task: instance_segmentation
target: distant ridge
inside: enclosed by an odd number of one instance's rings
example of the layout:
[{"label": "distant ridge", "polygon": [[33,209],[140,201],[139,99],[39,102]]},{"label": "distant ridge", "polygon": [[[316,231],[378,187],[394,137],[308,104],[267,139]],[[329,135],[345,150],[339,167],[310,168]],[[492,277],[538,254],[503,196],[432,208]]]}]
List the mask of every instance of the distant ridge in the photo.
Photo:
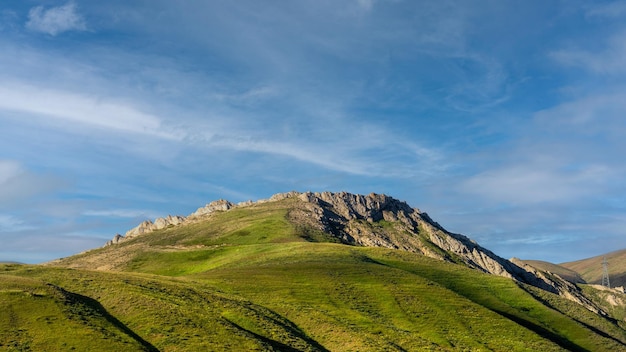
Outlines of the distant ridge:
[{"label": "distant ridge", "polygon": [[605,256],[608,262],[608,267],[611,285],[612,287],[621,286],[626,286],[626,249],[620,250],[576,261],[568,262],[559,264],[560,266],[576,272],[589,284],[601,284],[602,274],[602,262]]}]

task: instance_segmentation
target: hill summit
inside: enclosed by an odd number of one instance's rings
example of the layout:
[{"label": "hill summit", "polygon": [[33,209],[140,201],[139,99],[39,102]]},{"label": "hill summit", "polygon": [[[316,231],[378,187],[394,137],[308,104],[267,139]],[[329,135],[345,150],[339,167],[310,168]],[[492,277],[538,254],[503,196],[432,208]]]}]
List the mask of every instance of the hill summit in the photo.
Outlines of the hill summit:
[{"label": "hill summit", "polygon": [[[430,218],[428,214],[410,206],[406,203],[384,194],[371,193],[367,195],[354,194],[346,192],[292,192],[278,193],[269,198],[256,201],[248,201],[235,204],[223,199],[217,200],[209,203],[187,216],[169,216],[151,221],[145,221],[122,236],[118,234],[111,240],[106,243],[105,247],[113,246],[167,228],[188,226],[204,222],[210,222],[215,215],[235,210],[261,207],[268,204],[282,208],[286,211],[285,219],[295,227],[299,240],[333,242],[356,246],[380,247],[417,253],[440,260],[462,264],[474,269],[495,275],[505,277],[555,293],[578,303],[595,312],[602,312],[593,303],[580,294],[579,289],[573,284],[554,274],[549,275],[519,261],[510,261],[500,257],[464,235],[449,232],[436,222]],[[95,260],[96,268],[112,268],[108,259],[104,263]],[[73,260],[73,266],[84,267],[86,262]],[[177,248],[184,248],[185,238],[177,242]],[[87,266],[93,268],[94,261],[91,257]]]}]

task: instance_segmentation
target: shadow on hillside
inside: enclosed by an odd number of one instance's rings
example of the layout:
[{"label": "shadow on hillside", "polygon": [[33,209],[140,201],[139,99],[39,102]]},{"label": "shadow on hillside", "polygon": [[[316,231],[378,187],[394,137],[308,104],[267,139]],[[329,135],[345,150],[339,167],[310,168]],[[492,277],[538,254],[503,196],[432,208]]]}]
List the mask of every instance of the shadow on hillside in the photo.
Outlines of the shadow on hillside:
[{"label": "shadow on hillside", "polygon": [[[269,346],[273,349],[280,351],[291,352],[301,352],[302,350],[295,348],[285,344],[278,341],[273,340],[266,337],[258,334],[245,328],[226,318],[223,319],[230,324],[235,328],[249,335],[250,335],[264,344]],[[326,349],[316,341],[306,336],[299,336],[304,340],[315,350],[317,351],[330,352]]]},{"label": "shadow on hillside", "polygon": [[563,337],[536,324],[522,318],[509,313],[497,310],[492,310],[495,312],[520,325],[555,343],[561,347],[569,351],[576,352],[591,352],[590,350],[586,349]]},{"label": "shadow on hillside", "polygon": [[[601,336],[608,339],[612,340],[617,343],[623,346],[626,345],[625,342],[613,336],[608,333],[597,328],[575,317],[570,316],[573,320],[582,325],[588,329]],[[558,307],[552,304],[548,301],[542,298],[531,291],[526,291],[536,299],[546,306],[559,312],[567,316],[569,316],[568,314]],[[618,321],[608,316],[604,316],[602,317],[615,326],[618,326]]]},{"label": "shadow on hillside", "polygon": [[58,288],[64,291],[66,298],[74,302],[79,302],[88,307],[107,320],[111,324],[124,333],[139,343],[145,351],[152,352],[159,352],[159,350],[154,346],[137,334],[123,323],[113,316],[95,299],[75,293],[63,290],[62,288]]}]

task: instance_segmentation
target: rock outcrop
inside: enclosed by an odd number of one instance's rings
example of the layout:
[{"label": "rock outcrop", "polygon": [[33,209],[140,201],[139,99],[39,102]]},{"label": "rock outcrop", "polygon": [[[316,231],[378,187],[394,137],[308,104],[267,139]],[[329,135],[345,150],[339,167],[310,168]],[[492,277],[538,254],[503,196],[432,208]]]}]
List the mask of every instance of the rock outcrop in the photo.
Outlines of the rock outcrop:
[{"label": "rock outcrop", "polygon": [[[418,253],[445,261],[462,262],[472,268],[492,274],[509,278],[551,292],[578,303],[597,314],[605,314],[591,301],[582,295],[578,287],[555,274],[541,272],[521,262],[510,261],[500,257],[465,236],[448,232],[425,213],[411,207],[406,203],[382,194],[357,195],[344,192],[336,193],[327,192],[317,193],[309,192],[295,195],[293,193],[283,194],[280,199],[296,196],[306,204],[298,207],[289,214],[299,222],[308,222],[309,226],[332,234],[343,242],[348,244],[399,249]],[[385,230],[384,226],[393,227],[391,231]]]},{"label": "rock outcrop", "polygon": [[193,213],[188,217],[199,217],[213,213],[217,211],[226,211],[234,207],[234,204],[224,199],[220,199],[207,204],[203,207],[199,208]]},{"label": "rock outcrop", "polygon": [[163,218],[158,218],[153,222],[149,220],[144,221],[134,228],[127,231],[124,236],[117,234],[113,237],[113,239],[105,243],[105,246],[107,246],[119,243],[137,236],[149,233],[153,231],[165,228],[169,226],[175,226],[183,224],[187,219],[183,216],[175,216],[169,215]]},{"label": "rock outcrop", "polygon": [[124,236],[118,233],[110,240],[106,242],[104,246],[109,246],[115,244],[117,244],[124,240]]}]

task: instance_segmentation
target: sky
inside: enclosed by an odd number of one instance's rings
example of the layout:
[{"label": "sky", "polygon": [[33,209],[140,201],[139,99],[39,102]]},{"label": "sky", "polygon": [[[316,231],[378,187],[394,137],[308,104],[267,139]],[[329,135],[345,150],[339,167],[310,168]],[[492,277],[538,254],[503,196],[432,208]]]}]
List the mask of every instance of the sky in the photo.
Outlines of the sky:
[{"label": "sky", "polygon": [[568,262],[626,248],[626,1],[518,1],[320,0],[266,1],[160,0],[58,1],[2,0],[0,8],[0,261],[39,263],[94,248],[145,220],[168,215],[187,215],[215,199],[237,202],[262,199],[290,190],[387,194],[427,213],[449,231],[464,234],[503,257]]}]

